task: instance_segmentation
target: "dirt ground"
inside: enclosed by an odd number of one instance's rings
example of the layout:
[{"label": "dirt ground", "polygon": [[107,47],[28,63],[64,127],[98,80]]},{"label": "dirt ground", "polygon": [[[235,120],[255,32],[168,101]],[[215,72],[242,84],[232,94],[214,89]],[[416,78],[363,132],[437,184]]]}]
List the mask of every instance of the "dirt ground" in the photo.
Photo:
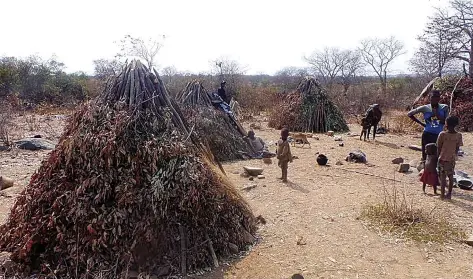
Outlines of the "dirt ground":
[{"label": "dirt ground", "polygon": [[[420,144],[420,137],[413,135],[379,135],[376,142],[361,142],[358,137],[341,134],[344,144],[343,148],[331,137],[318,134],[319,140],[309,139],[311,147],[292,147],[292,153],[298,157],[289,167],[289,184],[283,184],[277,178],[281,173],[274,159],[272,165],[265,165],[261,160],[243,161],[223,164],[227,174],[241,191],[256,215],[262,215],[268,223],[260,226],[259,233],[260,242],[244,257],[235,262],[224,264],[212,272],[195,278],[215,279],[220,278],[249,278],[253,279],[276,278],[288,278],[295,273],[300,273],[306,278],[473,278],[473,248],[461,243],[451,243],[443,245],[429,243],[421,244],[387,235],[368,228],[366,224],[358,218],[364,206],[382,201],[384,189],[390,190],[394,187],[408,196],[414,204],[430,210],[434,209],[434,214],[446,214],[452,222],[464,228],[467,234],[473,234],[473,191],[466,191],[455,188],[452,201],[442,201],[431,195],[423,195],[415,168],[410,174],[400,174],[390,160],[400,156],[407,162],[420,159],[420,152],[407,149],[409,144]],[[17,186],[4,190],[0,199],[0,221],[4,222],[16,197],[49,152],[43,151],[36,152],[16,150],[0,152],[0,174],[14,178]],[[23,125],[25,118],[15,119],[17,125],[15,139],[38,133],[57,141],[65,119],[60,116],[37,116],[37,126]],[[465,154],[457,164],[457,168],[473,175],[473,134],[464,134]],[[252,181],[240,176],[243,166],[263,166],[265,178]],[[256,130],[256,135],[261,137],[275,150],[275,143],[279,137],[279,131],[267,128],[263,122],[263,130]],[[348,163],[344,161],[348,153],[357,149],[366,153],[369,164]],[[329,166],[321,167],[316,164],[316,151],[325,154],[329,159]],[[358,126],[351,126],[353,135],[358,133]],[[242,188],[255,184],[256,188],[246,191]],[[344,165],[335,165],[339,159]]]}]

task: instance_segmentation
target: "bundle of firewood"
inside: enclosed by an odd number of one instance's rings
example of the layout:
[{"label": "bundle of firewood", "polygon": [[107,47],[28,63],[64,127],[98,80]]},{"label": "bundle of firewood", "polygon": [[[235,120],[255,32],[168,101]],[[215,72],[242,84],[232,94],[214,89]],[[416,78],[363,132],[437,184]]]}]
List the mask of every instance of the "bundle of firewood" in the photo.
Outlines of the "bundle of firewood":
[{"label": "bundle of firewood", "polygon": [[49,278],[123,278],[129,270],[153,275],[184,274],[191,270],[217,265],[221,258],[245,249],[254,241],[255,219],[249,207],[233,186],[212,161],[211,154],[206,152],[181,115],[180,110],[169,97],[158,75],[152,73],[137,60],[127,64],[119,76],[111,80],[107,88],[97,100],[78,109],[71,118],[56,148],[42,164],[16,202],[6,223],[0,227],[0,248],[11,253],[11,258],[19,267],[19,272],[44,274]]}]

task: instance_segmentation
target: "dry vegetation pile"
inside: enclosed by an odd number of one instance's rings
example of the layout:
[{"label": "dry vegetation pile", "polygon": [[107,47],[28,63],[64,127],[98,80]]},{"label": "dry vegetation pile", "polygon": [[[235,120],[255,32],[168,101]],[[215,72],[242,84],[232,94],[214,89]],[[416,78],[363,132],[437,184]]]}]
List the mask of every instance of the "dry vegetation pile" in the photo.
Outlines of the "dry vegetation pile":
[{"label": "dry vegetation pile", "polygon": [[430,210],[420,207],[414,206],[413,201],[408,199],[405,193],[399,192],[394,186],[392,192],[388,192],[385,188],[383,203],[367,206],[361,216],[377,228],[380,228],[382,233],[403,237],[422,242],[435,242],[442,243],[456,241],[462,241],[465,237],[465,232],[459,228],[448,222],[446,217],[440,212],[434,208]]},{"label": "dry vegetation pile", "polygon": [[129,270],[155,274],[175,274],[213,265],[219,258],[244,249],[254,240],[251,236],[255,231],[254,217],[249,207],[231,184],[211,161],[211,153],[205,151],[182,118],[179,109],[169,97],[158,75],[152,73],[138,61],[133,61],[125,67],[122,73],[113,79],[95,102],[81,107],[71,118],[57,147],[42,164],[16,202],[6,223],[0,227],[0,248],[11,253],[12,260],[28,273],[37,271],[50,274],[55,278],[120,278]]},{"label": "dry vegetation pile", "polygon": [[[448,76],[436,80],[433,87],[436,89],[441,91],[441,103],[449,105],[453,92],[453,99],[451,111],[451,115],[457,115],[460,119],[460,123],[459,128],[463,131],[472,131],[473,127],[473,83],[472,78],[464,77],[459,81],[459,77]],[[430,99],[426,96],[418,101],[415,105],[428,104]]]},{"label": "dry vegetation pile", "polygon": [[348,131],[348,127],[339,108],[331,101],[322,87],[313,77],[306,77],[300,83],[295,91],[286,95],[281,96],[279,103],[273,111],[270,117],[269,126],[278,129],[286,127],[292,131],[318,133],[325,132],[331,130],[337,132],[343,132]]},{"label": "dry vegetation pile", "polygon": [[178,95],[179,99],[177,100],[181,105],[185,119],[189,122],[189,126],[193,127],[202,142],[208,146],[218,161],[229,161],[243,158],[242,152],[247,153],[253,153],[249,144],[244,138],[245,134],[237,120],[235,118],[231,119],[227,114],[215,108],[212,104],[208,93],[199,81],[195,80],[188,84],[184,90]]}]

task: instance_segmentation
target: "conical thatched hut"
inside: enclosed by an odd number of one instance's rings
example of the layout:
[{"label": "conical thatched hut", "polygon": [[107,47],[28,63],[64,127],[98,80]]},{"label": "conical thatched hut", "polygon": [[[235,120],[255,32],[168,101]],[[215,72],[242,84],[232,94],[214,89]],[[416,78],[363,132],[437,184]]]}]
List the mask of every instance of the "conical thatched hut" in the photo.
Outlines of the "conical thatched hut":
[{"label": "conical thatched hut", "polygon": [[11,253],[11,258],[26,274],[36,272],[49,275],[53,278],[124,278],[129,270],[154,275],[176,274],[217,264],[220,258],[243,249],[254,240],[251,235],[255,232],[254,216],[248,206],[229,181],[212,162],[211,154],[205,151],[182,118],[179,108],[170,99],[158,75],[152,73],[138,61],[132,61],[111,82],[95,103],[83,106],[71,118],[57,147],[42,164],[16,202],[6,223],[0,227],[0,248]]},{"label": "conical thatched hut", "polygon": [[348,127],[338,107],[332,103],[320,84],[313,77],[306,77],[300,83],[295,91],[286,95],[282,96],[279,103],[273,111],[270,117],[269,126],[278,129],[285,127],[289,128],[291,131],[302,132],[321,133],[329,131],[342,132],[348,131]]},{"label": "conical thatched hut", "polygon": [[193,127],[202,141],[209,146],[215,157],[221,161],[227,161],[247,158],[253,154],[251,147],[245,139],[246,133],[236,118],[215,107],[212,102],[213,99],[197,79],[188,83],[186,87],[178,96],[177,101],[181,106],[185,119],[189,122],[189,126]]}]

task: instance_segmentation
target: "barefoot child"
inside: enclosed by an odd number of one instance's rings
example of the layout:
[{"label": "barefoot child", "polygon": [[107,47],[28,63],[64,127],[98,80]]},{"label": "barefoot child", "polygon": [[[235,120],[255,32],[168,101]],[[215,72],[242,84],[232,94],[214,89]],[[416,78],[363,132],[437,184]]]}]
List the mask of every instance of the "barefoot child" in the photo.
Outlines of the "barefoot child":
[{"label": "barefoot child", "polygon": [[278,162],[278,166],[280,166],[282,171],[282,178],[281,178],[283,182],[287,182],[287,175],[288,163],[293,161],[292,160],[292,154],[291,154],[289,142],[287,140],[289,135],[289,131],[286,127],[281,130],[281,138],[278,142],[277,155]]},{"label": "barefoot child", "polygon": [[[442,131],[439,135],[437,142],[437,145],[439,157],[438,165],[440,178],[441,188],[441,199],[451,199],[451,197],[453,186],[453,178],[455,166],[455,161],[456,161],[459,148],[463,145],[462,138],[462,134],[456,132],[455,128],[459,123],[458,117],[454,116],[449,116],[446,120],[447,131]],[[446,181],[447,176],[449,180],[448,191],[445,195]]]},{"label": "barefoot child", "polygon": [[438,195],[437,190],[437,186],[439,185],[439,181],[437,169],[438,158],[437,151],[437,147],[435,143],[430,143],[425,146],[426,156],[426,161],[424,167],[424,171],[420,179],[421,182],[423,182],[423,191],[425,194],[426,185],[430,185],[433,187],[435,195]]}]

